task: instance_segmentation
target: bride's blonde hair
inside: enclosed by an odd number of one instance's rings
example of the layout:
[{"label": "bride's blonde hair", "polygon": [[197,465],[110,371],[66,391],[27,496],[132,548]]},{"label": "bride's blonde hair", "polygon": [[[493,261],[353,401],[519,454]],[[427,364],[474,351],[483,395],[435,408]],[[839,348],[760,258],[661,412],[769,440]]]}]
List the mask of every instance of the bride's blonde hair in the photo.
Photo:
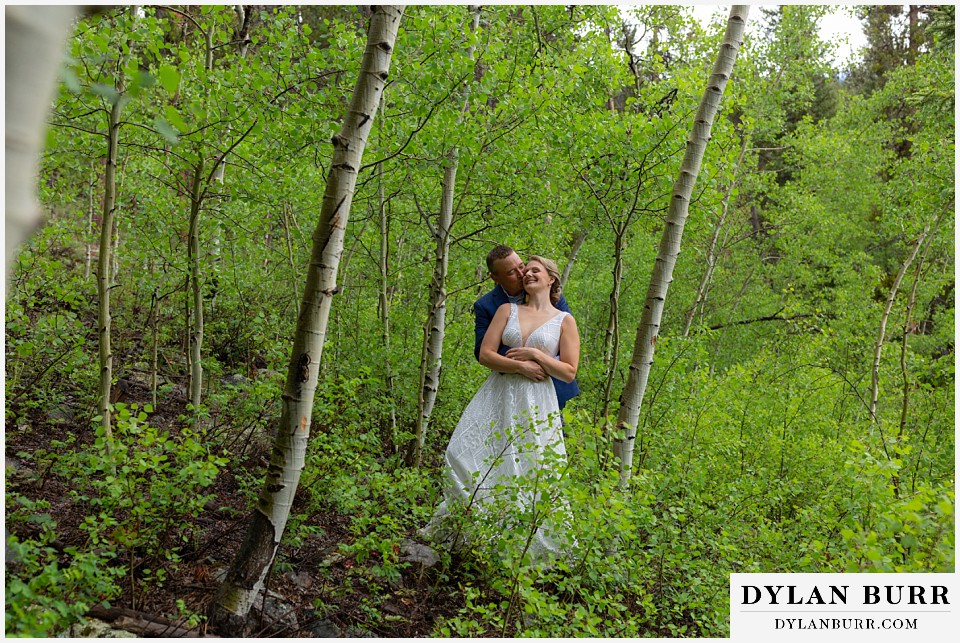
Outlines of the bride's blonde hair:
[{"label": "bride's blonde hair", "polygon": [[525,263],[528,264],[533,260],[542,264],[547,272],[554,280],[550,292],[550,300],[553,305],[557,304],[561,296],[562,291],[561,276],[556,263],[552,260],[538,255],[531,255]]}]

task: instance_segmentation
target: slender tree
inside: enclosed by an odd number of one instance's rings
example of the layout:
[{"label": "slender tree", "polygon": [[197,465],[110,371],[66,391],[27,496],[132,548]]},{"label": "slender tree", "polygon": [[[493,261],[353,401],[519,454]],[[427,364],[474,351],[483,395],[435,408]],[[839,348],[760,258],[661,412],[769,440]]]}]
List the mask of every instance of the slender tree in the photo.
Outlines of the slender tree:
[{"label": "slender tree", "polygon": [[[750,138],[749,134],[743,133],[740,152],[721,204],[721,211],[714,224],[708,243],[706,258],[706,267],[697,288],[693,303],[685,314],[682,335],[685,337],[689,335],[693,320],[699,309],[702,318],[704,308],[710,283],[718,261],[718,246],[720,238],[727,221],[733,192],[739,181],[738,175],[748,148]],[[719,249],[722,250],[722,243]]]},{"label": "slender tree", "polygon": [[[434,241],[434,264],[430,289],[430,306],[424,328],[416,431],[407,454],[407,465],[419,466],[426,434],[435,404],[439,386],[445,330],[445,319],[447,295],[446,280],[448,269],[451,228],[453,221],[454,199],[459,159],[459,149],[455,146],[447,152],[443,178],[440,211],[435,225],[430,225],[430,231]],[[471,15],[470,34],[475,33],[479,25],[480,6],[469,6]],[[469,108],[470,85],[467,85],[460,114],[457,123],[462,121]],[[468,60],[473,61],[475,47],[472,43],[467,50]]]},{"label": "slender tree", "polygon": [[99,173],[96,161],[92,164],[92,175],[88,185],[88,207],[87,230],[87,238],[85,246],[85,266],[84,279],[90,278],[93,252],[93,244],[92,240],[94,227],[94,223],[95,201],[94,197],[96,185],[99,183]]},{"label": "slender tree", "polygon": [[573,233],[570,243],[570,249],[568,253],[567,260],[561,276],[561,287],[565,286],[568,280],[578,254],[582,246],[585,241],[589,231],[587,228]]},{"label": "slender tree", "polygon": [[[201,399],[203,380],[202,348],[204,335],[204,323],[203,292],[204,280],[201,266],[200,219],[206,192],[204,185],[205,173],[205,162],[202,140],[197,148],[196,161],[191,169],[189,196],[190,203],[187,247],[188,263],[187,269],[192,301],[188,308],[191,312],[188,322],[189,324],[187,362],[189,366],[189,376],[188,399],[194,408],[194,414],[198,411]],[[213,72],[214,50],[213,34],[214,26],[210,25],[205,29],[187,12],[181,14],[194,23],[204,36],[204,68],[208,77]],[[216,164],[213,176],[222,179],[223,163]],[[204,89],[204,103],[209,100],[209,89]]]},{"label": "slender tree", "polygon": [[628,486],[632,470],[634,447],[638,418],[654,354],[665,300],[680,247],[683,229],[694,185],[698,175],[704,152],[723,93],[734,66],[746,23],[749,7],[745,5],[733,5],[730,11],[726,32],[694,121],[679,174],[674,186],[668,212],[635,341],[628,379],[621,397],[622,401],[617,423],[619,434],[615,440],[614,451],[620,462],[620,480],[623,487]]},{"label": "slender tree", "polygon": [[[130,46],[129,40],[119,48],[121,52],[116,63],[115,94],[107,118],[106,141],[107,145],[104,178],[104,189],[97,275],[98,297],[99,363],[100,380],[99,391],[99,411],[108,449],[112,439],[112,412],[111,395],[113,372],[112,333],[112,321],[110,296],[114,274],[113,245],[113,235],[116,224],[115,217],[117,206],[117,167],[119,158],[120,116],[127,99],[125,95],[126,85],[124,77]],[[129,8],[130,22],[127,26],[131,30],[136,23],[137,7],[133,6]]]},{"label": "slender tree", "polygon": [[[879,424],[879,420],[877,416],[877,408],[879,396],[880,364],[883,346],[885,342],[887,324],[902,281],[921,248],[930,231],[931,226],[927,225],[913,244],[907,257],[902,264],[895,278],[885,303],[873,349],[873,359],[871,371],[871,382],[869,411],[871,420]],[[939,222],[939,215],[934,225],[935,228]]]},{"label": "slender tree", "polygon": [[[904,441],[909,413],[911,385],[907,362],[909,340],[916,328],[913,318],[917,292],[924,266],[925,259],[935,237],[942,213],[933,224],[933,228],[926,239],[915,269],[913,284],[909,294],[904,316],[903,333],[900,349],[900,368],[903,385],[903,390],[899,424],[896,431],[895,442],[898,451]],[[901,498],[901,478],[899,470],[892,477],[891,481],[895,496]]]},{"label": "slender tree", "polygon": [[337,274],[358,171],[364,149],[388,75],[394,44],[403,10],[403,6],[375,6],[370,20],[366,46],[358,80],[342,126],[332,140],[334,151],[319,218],[313,237],[313,246],[282,399],[282,413],[266,477],[242,546],[209,607],[210,622],[220,633],[235,635],[242,631],[251,606],[263,589],[265,577],[273,562],[288,518],[304,464],[320,361],[333,296],[336,292]]},{"label": "slender tree", "polygon": [[110,292],[112,234],[116,199],[116,175],[120,122],[122,81],[117,82],[118,95],[112,106],[108,117],[106,165],[104,175],[104,193],[101,220],[101,232],[97,273],[98,301],[99,361],[100,380],[98,409],[106,436],[108,446],[112,437],[111,422],[112,408],[111,404],[112,366]]},{"label": "slender tree", "polygon": [[390,443],[395,450],[398,446],[396,441],[397,425],[395,402],[395,378],[392,365],[391,346],[390,319],[391,294],[389,280],[390,251],[390,231],[387,202],[384,191],[382,175],[378,182],[378,189],[377,208],[379,216],[380,241],[379,250],[379,269],[378,307],[381,324],[381,339],[384,352],[384,380],[389,406],[389,429]]}]

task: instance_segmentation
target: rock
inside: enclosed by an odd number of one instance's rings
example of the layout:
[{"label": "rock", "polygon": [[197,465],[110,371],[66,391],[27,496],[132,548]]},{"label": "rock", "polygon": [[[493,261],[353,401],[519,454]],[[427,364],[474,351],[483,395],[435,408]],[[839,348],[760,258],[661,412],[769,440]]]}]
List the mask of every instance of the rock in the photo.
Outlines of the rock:
[{"label": "rock", "polygon": [[289,572],[284,576],[290,583],[299,588],[305,590],[310,588],[313,584],[312,576],[305,572]]},{"label": "rock", "polygon": [[404,555],[400,559],[401,561],[418,563],[425,567],[431,567],[440,563],[440,557],[434,549],[426,545],[409,540],[404,540],[401,544],[401,548]]},{"label": "rock", "polygon": [[376,635],[368,631],[357,628],[351,628],[347,630],[345,637],[350,638],[378,638]]},{"label": "rock", "polygon": [[381,609],[385,612],[387,612],[392,615],[401,615],[402,611],[400,607],[396,605],[393,601],[389,600],[385,600],[381,605]]},{"label": "rock", "polygon": [[338,563],[342,562],[348,558],[348,556],[338,551],[335,551],[330,554],[324,558],[320,565],[323,566],[331,566]]},{"label": "rock", "polygon": [[71,423],[75,420],[75,415],[72,409],[68,407],[61,407],[52,410],[47,413],[47,419],[54,424]]},{"label": "rock", "polygon": [[247,380],[243,375],[239,374],[233,374],[226,376],[219,379],[220,383],[229,386],[238,386],[246,382]]},{"label": "rock", "polygon": [[138,638],[135,634],[122,630],[112,628],[109,623],[96,619],[86,619],[85,622],[73,624],[66,636],[68,638]]},{"label": "rock", "polygon": [[313,637],[320,638],[339,638],[343,636],[342,632],[338,626],[328,620],[324,619],[311,626],[309,631]]},{"label": "rock", "polygon": [[151,374],[147,368],[140,370],[131,370],[125,374],[125,378],[136,387],[148,391],[151,389]]},{"label": "rock", "polygon": [[269,624],[275,627],[280,628],[288,632],[293,632],[299,629],[299,623],[296,614],[296,606],[291,604],[286,598],[269,590],[265,601],[257,600],[254,604],[253,609],[255,619],[259,620],[261,607],[264,624]]},{"label": "rock", "polygon": [[[273,591],[268,591],[265,602],[261,591],[252,604],[250,617],[248,624],[258,624],[262,616],[263,626],[269,626],[291,633],[299,629],[299,622],[296,615],[296,606],[292,604],[283,596]],[[229,569],[225,566],[212,569],[212,576],[217,583],[221,583],[226,579]]]}]

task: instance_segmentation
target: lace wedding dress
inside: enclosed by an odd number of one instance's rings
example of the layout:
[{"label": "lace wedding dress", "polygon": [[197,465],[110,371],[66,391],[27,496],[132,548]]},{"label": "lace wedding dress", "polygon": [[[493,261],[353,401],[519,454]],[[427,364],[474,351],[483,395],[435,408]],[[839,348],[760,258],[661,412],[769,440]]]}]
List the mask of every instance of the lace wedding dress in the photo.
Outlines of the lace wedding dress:
[{"label": "lace wedding dress", "polygon": [[[449,523],[448,518],[455,503],[466,507],[470,516],[476,519],[483,517],[488,524],[500,521],[513,522],[513,526],[536,531],[530,543],[529,551],[535,560],[560,550],[561,535],[566,507],[556,496],[555,482],[566,468],[566,454],[556,393],[551,378],[536,382],[518,374],[504,374],[493,372],[469,403],[457,425],[446,450],[443,477],[445,498],[422,533],[436,540],[458,541],[463,534]],[[550,355],[557,355],[563,317],[569,313],[560,313],[536,329],[524,341],[519,324],[517,304],[513,304],[501,340],[508,347],[535,347]],[[490,512],[499,512],[491,521]]]}]

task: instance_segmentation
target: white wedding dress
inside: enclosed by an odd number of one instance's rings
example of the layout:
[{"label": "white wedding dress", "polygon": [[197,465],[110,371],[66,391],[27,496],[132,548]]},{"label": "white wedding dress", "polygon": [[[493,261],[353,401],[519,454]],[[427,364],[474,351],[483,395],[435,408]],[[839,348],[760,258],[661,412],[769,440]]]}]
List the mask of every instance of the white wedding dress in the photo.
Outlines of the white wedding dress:
[{"label": "white wedding dress", "polygon": [[[457,425],[446,450],[443,477],[445,498],[423,532],[437,540],[459,540],[444,523],[453,505],[458,503],[468,508],[472,517],[497,506],[505,521],[520,520],[522,528],[536,529],[529,550],[534,560],[559,552],[567,506],[556,497],[555,481],[565,472],[566,460],[558,401],[552,380],[548,377],[538,382],[517,374],[503,374],[493,371],[469,403]],[[567,313],[560,313],[533,331],[524,342],[520,329],[517,304],[513,304],[502,337],[502,343],[510,347],[535,347],[550,355],[557,355],[562,322]],[[519,491],[511,488],[511,483],[521,477],[526,478]],[[553,455],[545,461],[543,456],[549,451]]]}]

